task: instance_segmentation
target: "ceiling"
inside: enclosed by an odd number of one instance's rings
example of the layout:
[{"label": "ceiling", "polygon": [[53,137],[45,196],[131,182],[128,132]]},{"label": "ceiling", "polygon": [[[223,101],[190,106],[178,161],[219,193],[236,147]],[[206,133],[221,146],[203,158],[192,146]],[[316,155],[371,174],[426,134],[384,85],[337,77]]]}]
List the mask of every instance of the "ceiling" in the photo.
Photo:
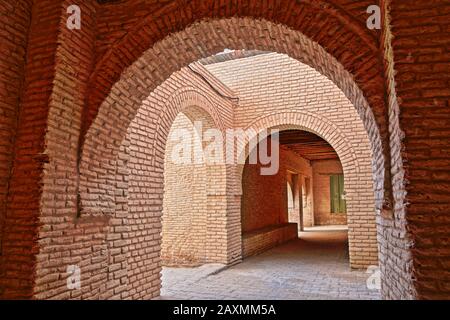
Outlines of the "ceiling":
[{"label": "ceiling", "polygon": [[320,160],[339,159],[337,154],[331,145],[327,141],[316,135],[307,131],[295,130],[280,131],[280,144],[288,148],[302,157],[308,160]]}]

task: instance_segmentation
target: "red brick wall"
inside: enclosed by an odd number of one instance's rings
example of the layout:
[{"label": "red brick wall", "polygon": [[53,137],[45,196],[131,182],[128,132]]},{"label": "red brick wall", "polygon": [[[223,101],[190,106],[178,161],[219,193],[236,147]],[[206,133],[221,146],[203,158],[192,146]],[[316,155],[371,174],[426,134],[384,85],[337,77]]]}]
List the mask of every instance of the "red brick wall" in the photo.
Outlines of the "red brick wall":
[{"label": "red brick wall", "polygon": [[[394,284],[387,282],[384,290],[388,298],[404,298],[441,299],[450,297],[450,258],[449,243],[450,181],[449,177],[450,162],[449,135],[450,113],[450,70],[449,57],[450,31],[448,22],[450,18],[450,3],[445,0],[428,1],[389,1],[390,6],[392,41],[392,49],[387,48],[386,53],[387,66],[396,72],[390,74],[390,84],[395,86],[395,90],[390,90],[391,106],[391,130],[393,137],[391,145],[393,157],[396,205],[395,216],[395,225],[390,221],[395,236],[390,241],[395,247],[387,245],[384,250],[391,259],[384,260],[385,274],[389,280],[397,279]],[[400,268],[394,261],[405,261]]]},{"label": "red brick wall", "polygon": [[32,1],[22,1],[16,3],[4,0],[0,2],[0,10],[2,13],[0,17],[1,32],[0,35],[0,68],[1,72],[0,79],[0,299],[3,295],[4,285],[11,286],[11,284],[4,284],[5,271],[2,265],[3,260],[8,258],[4,253],[2,243],[4,223],[6,216],[7,200],[9,188],[9,180],[14,152],[14,146],[21,91],[24,79],[25,60],[28,37],[28,30],[30,25]]},{"label": "red brick wall", "polygon": [[347,225],[347,214],[341,214],[331,213],[330,192],[330,175],[335,174],[343,174],[342,166],[339,160],[324,160],[320,161],[312,161],[313,174],[314,178],[313,180],[314,198],[314,225]]},{"label": "red brick wall", "polygon": [[[33,133],[39,132],[40,138],[33,136],[33,141],[39,140],[40,149],[32,158],[39,156],[43,171],[37,173],[42,193],[39,203],[39,220],[41,225],[39,229],[39,252],[34,270],[36,277],[33,294],[35,298],[84,299],[94,298],[107,293],[105,283],[108,278],[104,265],[119,259],[114,254],[108,255],[108,248],[111,244],[107,238],[107,233],[114,230],[116,221],[111,216],[95,217],[80,217],[78,202],[78,164],[80,148],[80,133],[83,121],[83,108],[89,88],[87,82],[92,71],[95,41],[96,3],[86,0],[77,2],[82,12],[82,30],[69,30],[66,26],[68,16],[66,8],[74,3],[69,1],[36,1],[33,9],[41,6],[42,16],[36,16],[33,10],[33,19],[43,24],[30,32],[36,39],[36,51],[29,49],[30,59],[35,66],[31,67],[30,76],[36,77],[36,83],[30,84],[28,97],[31,106],[39,105],[42,110],[31,110],[23,122],[32,123],[37,126]],[[78,265],[82,270],[82,290],[68,290],[67,285],[68,272],[66,268],[71,265]],[[34,90],[44,93],[42,76],[50,78],[49,97],[33,94]],[[116,216],[123,215],[122,208],[118,202]],[[36,72],[42,66],[49,66],[46,71]],[[50,42],[50,35],[54,30],[56,38]],[[110,198],[112,191],[110,186],[106,196]],[[110,180],[110,185],[116,185],[118,181]],[[118,290],[117,282],[113,282],[114,289]],[[48,9],[55,5],[54,12]],[[55,56],[47,57],[47,53]],[[39,102],[34,99],[39,96]]]},{"label": "red brick wall", "polygon": [[242,188],[243,192],[242,199],[242,230],[244,234],[256,230],[287,223],[289,222],[287,200],[287,177],[288,171],[304,175],[313,176],[309,162],[290,151],[286,149],[280,149],[280,165],[278,173],[272,176],[262,176],[260,172],[261,164],[246,164],[243,172],[242,183]]},{"label": "red brick wall", "polygon": [[[67,6],[63,1],[38,1],[33,4],[28,40],[24,81],[22,87],[14,154],[14,167],[10,182],[7,213],[3,235],[3,261],[7,276],[5,280],[5,296],[27,298],[34,296],[44,287],[51,295],[58,286],[67,290],[64,280],[54,282],[55,276],[47,276],[58,272],[56,266],[50,267],[52,263],[61,268],[61,253],[54,254],[55,260],[41,247],[47,240],[41,240],[38,245],[37,239],[48,239],[49,235],[56,238],[62,235],[62,231],[50,232],[55,221],[61,231],[67,222],[56,221],[69,212],[73,213],[72,217],[76,216],[76,209],[73,205],[76,201],[75,182],[76,172],[77,148],[82,100],[74,101],[82,98],[85,91],[91,58],[89,50],[94,44],[90,26],[92,22],[88,15],[93,11],[92,6],[86,6],[80,1],[85,13],[85,29],[80,33],[68,34],[64,13]],[[68,252],[68,246],[61,245],[55,252]],[[64,192],[51,185],[48,181],[54,181]],[[46,267],[38,271],[38,263]],[[41,282],[35,281],[34,277],[41,278]],[[72,66],[78,66],[75,73]],[[76,47],[85,50],[72,50]],[[68,293],[63,297],[69,297]]]}]

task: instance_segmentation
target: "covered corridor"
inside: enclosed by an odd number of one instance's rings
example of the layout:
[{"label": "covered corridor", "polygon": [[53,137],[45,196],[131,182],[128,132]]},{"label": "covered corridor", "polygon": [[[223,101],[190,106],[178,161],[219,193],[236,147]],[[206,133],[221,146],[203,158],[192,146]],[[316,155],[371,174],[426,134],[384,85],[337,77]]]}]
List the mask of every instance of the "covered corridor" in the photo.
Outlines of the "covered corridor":
[{"label": "covered corridor", "polygon": [[[450,132],[449,1],[290,0],[244,1],[213,0],[161,1],[132,0],[24,1],[0,0],[2,52],[0,67],[0,299],[148,300],[163,297],[207,297],[286,298],[369,298],[375,293],[365,291],[366,267],[379,265],[382,299],[450,299]],[[255,133],[264,139],[266,130],[317,135],[334,149],[343,168],[319,166],[331,159],[312,159],[290,141],[292,137],[281,137],[280,150],[279,173],[262,180],[246,167],[245,158]],[[333,244],[329,249],[322,242],[325,233],[309,233],[297,240],[304,227],[328,224],[348,225],[348,243],[335,233],[326,233]],[[208,269],[211,264],[224,264],[229,269],[177,280],[185,267]],[[188,133],[176,125],[180,114],[195,130]],[[177,266],[172,286],[160,282],[171,272],[170,266]],[[171,129],[178,129],[179,144],[169,139]],[[171,153],[172,166],[165,161],[171,148],[184,151]],[[316,138],[308,146],[325,142]]]},{"label": "covered corridor", "polygon": [[380,299],[380,294],[378,290],[368,290],[366,283],[371,274],[360,270],[356,271],[349,268],[348,257],[347,232],[342,226],[328,226],[308,228],[300,234],[300,238],[274,248],[259,255],[248,258],[241,263],[228,268],[220,264],[209,264],[196,268],[172,268],[164,267],[162,273],[162,282],[161,299],[253,299],[257,300],[276,299],[299,299],[303,300],[314,299],[365,299]]}]

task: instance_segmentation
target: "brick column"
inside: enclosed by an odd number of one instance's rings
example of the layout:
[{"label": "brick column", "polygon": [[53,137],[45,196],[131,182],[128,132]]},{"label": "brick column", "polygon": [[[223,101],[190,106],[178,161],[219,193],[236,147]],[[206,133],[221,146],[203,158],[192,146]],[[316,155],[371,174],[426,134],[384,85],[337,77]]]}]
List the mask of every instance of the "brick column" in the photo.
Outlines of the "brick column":
[{"label": "brick column", "polygon": [[450,17],[450,3],[446,0],[420,1],[403,1],[395,0],[385,2],[391,19],[392,41],[392,50],[388,47],[385,56],[390,73],[391,86],[390,95],[390,118],[393,171],[393,181],[396,204],[395,219],[391,224],[392,228],[397,228],[396,236],[386,248],[384,253],[392,258],[382,262],[392,282],[385,284],[384,293],[389,298],[408,298],[433,299],[448,298],[450,294],[450,245],[449,241],[450,225],[450,152],[449,146],[450,134],[448,129],[450,125],[450,84],[449,80],[450,68],[448,48],[450,44],[450,31],[448,24]]}]

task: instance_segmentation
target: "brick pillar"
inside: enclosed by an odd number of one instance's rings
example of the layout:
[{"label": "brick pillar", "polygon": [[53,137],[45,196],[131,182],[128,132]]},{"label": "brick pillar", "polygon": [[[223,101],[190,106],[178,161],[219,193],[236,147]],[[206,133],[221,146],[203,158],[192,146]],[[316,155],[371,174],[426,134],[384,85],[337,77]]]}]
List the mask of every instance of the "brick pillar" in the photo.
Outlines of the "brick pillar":
[{"label": "brick pillar", "polygon": [[94,5],[89,1],[79,1],[78,5],[83,9],[82,30],[70,30],[66,27],[67,15],[66,10],[72,1],[35,1],[32,10],[27,49],[25,72],[15,146],[13,171],[11,178],[3,238],[3,258],[5,274],[4,280],[4,298],[21,298],[42,297],[41,292],[45,290],[45,296],[56,296],[65,286],[64,277],[48,276],[61,273],[62,267],[56,268],[58,254],[54,247],[48,251],[49,244],[61,244],[60,252],[68,252],[67,242],[55,240],[64,235],[62,230],[73,228],[68,221],[72,221],[76,216],[76,171],[79,131],[88,75],[90,71],[92,61]]},{"label": "brick pillar", "polygon": [[16,145],[14,157],[14,170],[11,176],[2,245],[2,259],[5,277],[1,279],[4,287],[3,298],[31,298],[33,294],[34,273],[36,262],[36,254],[38,250],[36,240],[38,236],[37,223],[39,217],[40,203],[42,193],[41,184],[44,163],[48,162],[45,152],[44,139],[46,132],[49,107],[48,103],[52,92],[52,84],[55,74],[54,67],[57,45],[58,26],[61,16],[61,1],[39,1],[34,4],[28,42],[26,58],[27,62],[16,138]]},{"label": "brick pillar", "polygon": [[385,285],[384,293],[389,298],[448,298],[450,294],[450,244],[449,240],[450,226],[450,151],[449,146],[450,134],[448,129],[450,125],[450,84],[449,80],[450,68],[448,48],[450,44],[450,30],[448,24],[450,17],[450,3],[446,0],[420,1],[404,1],[394,0],[387,3],[391,15],[392,47],[391,55],[385,56],[389,66],[393,70],[391,79],[396,88],[389,93],[392,100],[391,111],[391,135],[395,135],[395,142],[392,142],[393,178],[396,200],[395,220],[392,227],[400,226],[401,230],[397,233],[399,241],[386,248],[385,254],[390,255],[397,254],[396,260],[382,261],[391,274],[393,283]]},{"label": "brick pillar", "polygon": [[[24,79],[24,74],[26,50],[28,37],[28,31],[31,21],[32,0],[16,2],[5,0],[0,1],[0,11],[2,14],[0,17],[0,23],[3,32],[0,38],[2,53],[0,60],[0,68],[2,72],[0,79],[0,169],[0,298],[2,298],[6,284],[12,290],[13,283],[8,281],[3,282],[6,276],[2,263],[6,259],[11,259],[4,255],[3,250],[2,241],[4,229],[4,221],[6,217],[7,201],[9,189],[9,181],[12,166],[14,151],[14,144],[20,100]],[[12,253],[11,245],[7,243],[6,246],[10,254]]]}]

